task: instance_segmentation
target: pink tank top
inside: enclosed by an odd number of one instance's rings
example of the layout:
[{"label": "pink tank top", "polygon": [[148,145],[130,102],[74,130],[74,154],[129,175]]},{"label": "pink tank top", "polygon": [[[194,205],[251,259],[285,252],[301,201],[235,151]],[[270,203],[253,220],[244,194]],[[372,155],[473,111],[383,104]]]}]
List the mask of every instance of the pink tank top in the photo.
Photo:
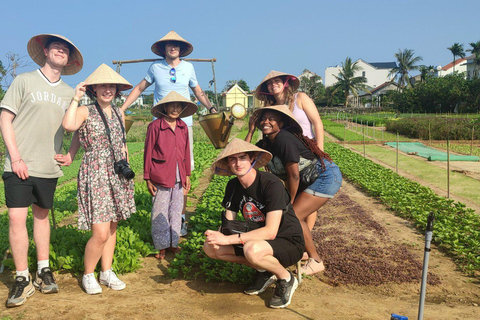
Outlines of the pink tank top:
[{"label": "pink tank top", "polygon": [[297,121],[301,126],[303,131],[303,135],[308,137],[309,138],[313,139],[315,137],[312,129],[312,125],[307,116],[305,112],[297,106],[296,102],[298,93],[296,93],[294,97],[294,105],[292,113]]}]

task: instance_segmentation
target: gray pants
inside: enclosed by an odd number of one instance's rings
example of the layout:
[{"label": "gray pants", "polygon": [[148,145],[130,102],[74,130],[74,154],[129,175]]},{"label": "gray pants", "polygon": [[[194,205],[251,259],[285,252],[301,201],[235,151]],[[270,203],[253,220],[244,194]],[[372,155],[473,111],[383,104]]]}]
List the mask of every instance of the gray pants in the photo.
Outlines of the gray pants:
[{"label": "gray pants", "polygon": [[156,184],[157,191],[156,194],[153,198],[153,204],[151,216],[152,236],[155,249],[160,250],[172,247],[178,247],[181,227],[181,218],[184,200],[183,192],[183,188],[180,182],[175,184],[174,188],[166,188]]}]

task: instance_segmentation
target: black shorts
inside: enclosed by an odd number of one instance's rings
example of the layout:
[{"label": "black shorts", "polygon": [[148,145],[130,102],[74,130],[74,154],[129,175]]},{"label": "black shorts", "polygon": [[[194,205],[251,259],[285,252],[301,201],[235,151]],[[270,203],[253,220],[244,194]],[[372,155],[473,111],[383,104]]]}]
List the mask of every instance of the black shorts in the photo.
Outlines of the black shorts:
[{"label": "black shorts", "polygon": [[28,207],[33,204],[45,209],[50,209],[53,205],[53,200],[58,178],[46,178],[30,177],[25,180],[20,179],[14,172],[5,172],[2,176],[4,183],[6,203],[8,208],[19,208]]},{"label": "black shorts", "polygon": [[[293,242],[289,240],[282,238],[277,238],[273,240],[266,240],[267,243],[269,243],[273,250],[273,256],[279,261],[282,266],[286,268],[295,264],[302,258],[305,247],[303,241],[303,237],[299,237],[298,241]],[[234,250],[236,256],[244,256],[243,245],[233,245]]]}]

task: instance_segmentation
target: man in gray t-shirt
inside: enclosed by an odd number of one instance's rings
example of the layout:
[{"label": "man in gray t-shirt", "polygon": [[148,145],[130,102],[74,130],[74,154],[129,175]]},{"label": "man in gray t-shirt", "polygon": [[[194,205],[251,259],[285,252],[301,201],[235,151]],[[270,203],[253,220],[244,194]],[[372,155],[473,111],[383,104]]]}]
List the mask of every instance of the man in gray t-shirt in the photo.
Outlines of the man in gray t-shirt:
[{"label": "man in gray t-shirt", "polygon": [[[9,239],[16,270],[16,279],[7,299],[6,306],[11,307],[21,306],[38,288],[42,293],[57,293],[58,288],[49,265],[50,225],[47,213],[51,207],[58,177],[62,176],[60,165],[53,157],[61,152],[63,137],[62,118],[74,94],[73,89],[61,80],[61,75],[75,74],[80,71],[83,65],[82,55],[72,42],[63,36],[50,34],[42,34],[34,37],[30,40],[27,47],[30,56],[41,68],[32,72],[21,74],[15,78],[0,105],[0,127],[7,151],[3,177],[9,217]],[[38,263],[36,277],[33,284],[28,268],[28,251],[29,243],[26,225],[28,209],[32,205],[34,225],[34,236]]]}]

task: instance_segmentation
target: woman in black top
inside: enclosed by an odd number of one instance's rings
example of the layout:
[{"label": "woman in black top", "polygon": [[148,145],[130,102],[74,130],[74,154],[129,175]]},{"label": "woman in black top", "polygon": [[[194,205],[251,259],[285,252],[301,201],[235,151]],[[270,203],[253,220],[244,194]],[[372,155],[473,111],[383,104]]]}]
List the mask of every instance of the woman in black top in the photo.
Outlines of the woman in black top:
[{"label": "woman in black top", "polygon": [[[309,258],[303,267],[302,272],[310,275],[324,270],[324,265],[315,248],[310,231],[305,222],[306,218],[321,207],[338,192],[342,182],[342,178],[339,168],[332,160],[328,154],[319,149],[314,139],[310,139],[302,135],[302,128],[286,105],[277,105],[262,108],[255,111],[253,117],[257,118],[256,127],[263,131],[264,137],[256,145],[265,149],[273,154],[273,160],[266,166],[269,170],[283,180],[290,195],[294,210],[302,226],[306,248]],[[317,171],[318,177],[308,185],[301,185],[301,175],[311,166],[315,166],[313,170]]]},{"label": "woman in black top", "polygon": [[272,173],[257,171],[256,168],[266,165],[271,160],[271,154],[240,139],[233,139],[219,156],[212,166],[212,172],[221,175],[237,175],[234,179],[230,180],[225,191],[225,196],[222,204],[226,210],[225,215],[228,220],[235,220],[237,212],[241,211],[246,221],[253,221],[259,224],[259,228],[245,233],[230,235],[225,235],[218,231],[209,230],[205,231],[206,239],[203,249],[207,255],[212,258],[246,265],[257,270],[255,281],[244,292],[251,295],[261,293],[277,279],[275,293],[268,306],[274,308],[283,308],[289,304],[294,291],[298,284],[297,280],[290,271],[284,269],[300,260],[304,250],[304,242],[300,224],[290,204],[289,196],[280,180]]}]

